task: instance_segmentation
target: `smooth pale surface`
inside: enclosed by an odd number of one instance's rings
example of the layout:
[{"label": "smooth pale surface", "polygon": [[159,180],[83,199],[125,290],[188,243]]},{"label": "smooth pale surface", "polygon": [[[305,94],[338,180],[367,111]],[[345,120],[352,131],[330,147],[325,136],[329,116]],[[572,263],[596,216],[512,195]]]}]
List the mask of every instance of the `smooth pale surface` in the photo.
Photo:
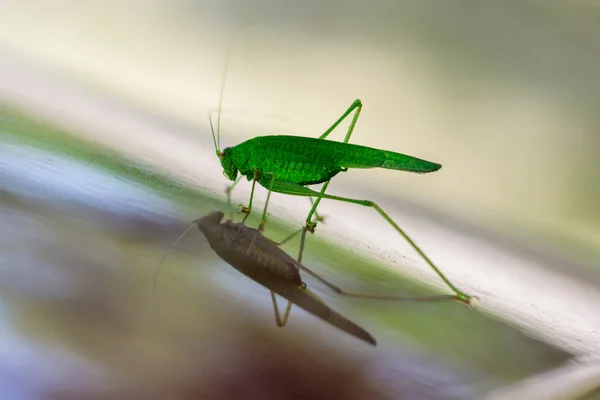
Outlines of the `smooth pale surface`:
[{"label": "smooth pale surface", "polygon": [[496,391],[485,396],[482,400],[499,400],[516,399],[539,400],[552,400],[579,399],[598,388],[599,384],[600,370],[600,363],[596,362],[582,364],[569,364],[523,381],[513,386]]}]

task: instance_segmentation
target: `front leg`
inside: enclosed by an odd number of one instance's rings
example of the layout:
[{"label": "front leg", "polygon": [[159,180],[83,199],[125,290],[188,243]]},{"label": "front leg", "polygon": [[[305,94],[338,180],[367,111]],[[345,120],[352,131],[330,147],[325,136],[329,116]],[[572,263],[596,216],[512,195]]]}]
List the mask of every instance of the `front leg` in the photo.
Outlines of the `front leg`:
[{"label": "front leg", "polygon": [[259,174],[258,169],[254,169],[254,173],[251,191],[248,207],[243,206],[245,205],[239,204],[241,208],[239,212],[237,213],[241,213],[245,214],[241,224],[245,224],[245,222],[249,216],[252,211],[252,207],[253,199],[255,188],[256,183],[259,177]]},{"label": "front leg", "polygon": [[229,212],[231,221],[232,219],[233,221],[233,214],[231,204],[231,193],[235,187],[239,182],[243,176],[241,174],[234,182],[234,183],[226,187],[225,191],[227,198],[227,205]]},{"label": "front leg", "polygon": [[[264,178],[260,179],[263,181],[268,177],[270,177],[268,187],[267,185],[268,192],[263,213],[260,224],[257,230],[262,233],[264,230],[264,226],[267,221],[267,213],[268,205],[273,187],[276,181],[276,175],[273,173],[263,173]],[[261,181],[261,185],[265,186],[264,185]],[[257,171],[255,175],[257,177]]]}]

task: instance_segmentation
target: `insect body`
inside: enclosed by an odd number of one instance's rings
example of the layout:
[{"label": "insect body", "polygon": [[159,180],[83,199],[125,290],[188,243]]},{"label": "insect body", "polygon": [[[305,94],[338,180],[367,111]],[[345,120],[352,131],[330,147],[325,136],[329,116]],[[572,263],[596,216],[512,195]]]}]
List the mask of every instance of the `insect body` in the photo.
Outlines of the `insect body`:
[{"label": "insect body", "polygon": [[257,137],[246,141],[234,147],[226,148],[220,156],[225,175],[233,182],[237,177],[238,172],[249,180],[253,179],[258,170],[258,182],[268,189],[272,174],[276,175],[276,181],[293,183],[299,185],[311,185],[326,182],[339,173],[351,168],[381,168],[425,173],[439,170],[442,165],[401,154],[363,146],[307,137],[275,135]]},{"label": "insect body", "polygon": [[[441,168],[440,164],[399,153],[362,146],[348,143],[363,105],[360,100],[355,100],[345,113],[319,138],[312,138],[292,136],[262,136],[253,138],[235,146],[219,150],[219,123],[216,138],[212,130],[215,147],[226,177],[235,182],[227,189],[228,197],[241,176],[246,176],[253,184],[248,207],[241,207],[246,216],[252,211],[252,202],[256,181],[271,192],[298,196],[317,197],[305,221],[304,231],[314,232],[317,223],[312,220],[313,215],[320,219],[316,211],[322,198],[352,203],[373,208],[407,241],[457,296],[465,303],[469,304],[472,297],[458,289],[427,256],[413,240],[373,201],[356,199],[331,195],[324,193],[332,177],[351,168],[381,168],[421,173],[435,172]],[[327,136],[354,111],[355,112],[343,142],[326,140]],[[319,193],[306,186],[320,183],[324,183]],[[261,227],[266,221],[268,198],[263,213]],[[302,242],[301,249],[305,248]]]}]

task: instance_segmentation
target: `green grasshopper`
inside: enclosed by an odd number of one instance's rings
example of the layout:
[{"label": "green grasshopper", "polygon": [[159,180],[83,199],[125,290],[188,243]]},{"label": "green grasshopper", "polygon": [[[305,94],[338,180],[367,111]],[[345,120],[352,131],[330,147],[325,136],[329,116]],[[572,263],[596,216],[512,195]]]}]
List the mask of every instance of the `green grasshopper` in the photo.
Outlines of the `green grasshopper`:
[{"label": "green grasshopper", "polygon": [[[375,209],[415,250],[447,285],[464,303],[469,304],[472,297],[458,289],[441,271],[420,248],[391,218],[382,208],[372,201],[342,197],[324,193],[332,177],[351,168],[363,169],[380,168],[420,173],[428,173],[437,171],[441,168],[440,164],[399,153],[348,143],[362,109],[362,103],[358,98],[330,128],[317,138],[281,135],[260,136],[250,139],[235,146],[220,150],[220,122],[224,85],[222,85],[219,105],[216,137],[210,113],[209,118],[216,153],[222,166],[224,175],[234,183],[227,189],[228,201],[232,190],[243,176],[252,181],[252,187],[248,207],[242,206],[242,212],[246,214],[244,221],[252,211],[252,204],[256,182],[267,189],[269,194],[273,192],[297,196],[305,196],[311,198],[312,206],[305,220],[304,231],[314,233],[318,221],[323,219],[316,212],[321,199],[328,199],[357,204]],[[354,111],[354,114],[343,142],[326,140],[330,133]],[[266,203],[262,216],[260,231],[266,222],[267,208]],[[324,183],[319,193],[306,186]],[[304,248],[304,234],[300,249]],[[316,216],[316,222],[311,219]]]}]

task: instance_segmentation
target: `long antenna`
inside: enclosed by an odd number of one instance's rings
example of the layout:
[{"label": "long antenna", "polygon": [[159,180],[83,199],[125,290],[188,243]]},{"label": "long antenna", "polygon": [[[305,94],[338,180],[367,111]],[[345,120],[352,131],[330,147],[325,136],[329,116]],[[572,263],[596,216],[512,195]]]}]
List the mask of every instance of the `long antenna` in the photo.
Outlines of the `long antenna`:
[{"label": "long antenna", "polygon": [[[231,54],[236,44],[235,42],[229,44],[227,49],[225,62],[225,66],[223,72],[221,84],[219,100],[219,104],[217,112],[217,133],[215,137],[214,125],[213,127],[212,116],[214,110],[209,111],[209,119],[213,140],[215,147],[215,149],[219,154],[220,150],[220,130],[221,122],[222,106],[227,76],[230,63]],[[260,30],[260,27],[250,27],[242,30],[251,32]],[[236,36],[241,36],[241,31],[240,33]]]},{"label": "long antenna", "polygon": [[217,134],[215,137],[215,132],[212,120],[212,115],[215,110],[210,110],[208,114],[211,131],[216,152],[219,153],[220,151],[220,130],[221,114],[223,98],[228,67],[229,67],[229,62],[231,49],[231,45],[227,50],[225,65],[222,77],[220,92],[218,109],[217,112]]},{"label": "long antenna", "polygon": [[153,292],[156,293],[156,280],[161,266],[164,261],[174,247],[188,232],[193,226],[195,222],[196,221],[193,221],[189,223],[189,224],[186,228],[177,238],[167,249],[164,254],[157,267],[153,278]]},{"label": "long antenna", "polygon": [[229,44],[226,55],[225,66],[222,77],[220,93],[218,110],[217,123],[217,139],[218,149],[220,149],[220,129],[222,109],[222,105],[224,94],[226,80],[230,62],[231,52],[233,48],[233,44]]},{"label": "long antenna", "polygon": [[219,153],[220,151],[219,147],[217,144],[214,131],[212,120],[212,114],[214,111],[215,110],[210,110],[208,114],[210,126],[212,134],[214,145],[216,152]]},{"label": "long antenna", "polygon": [[226,54],[225,65],[222,76],[221,83],[219,99],[219,103],[217,113],[217,134],[215,138],[215,133],[212,120],[212,114],[214,110],[209,111],[209,120],[214,143],[216,152],[220,152],[220,130],[221,120],[222,106],[228,70],[229,68],[231,54],[234,44],[229,44]]}]

